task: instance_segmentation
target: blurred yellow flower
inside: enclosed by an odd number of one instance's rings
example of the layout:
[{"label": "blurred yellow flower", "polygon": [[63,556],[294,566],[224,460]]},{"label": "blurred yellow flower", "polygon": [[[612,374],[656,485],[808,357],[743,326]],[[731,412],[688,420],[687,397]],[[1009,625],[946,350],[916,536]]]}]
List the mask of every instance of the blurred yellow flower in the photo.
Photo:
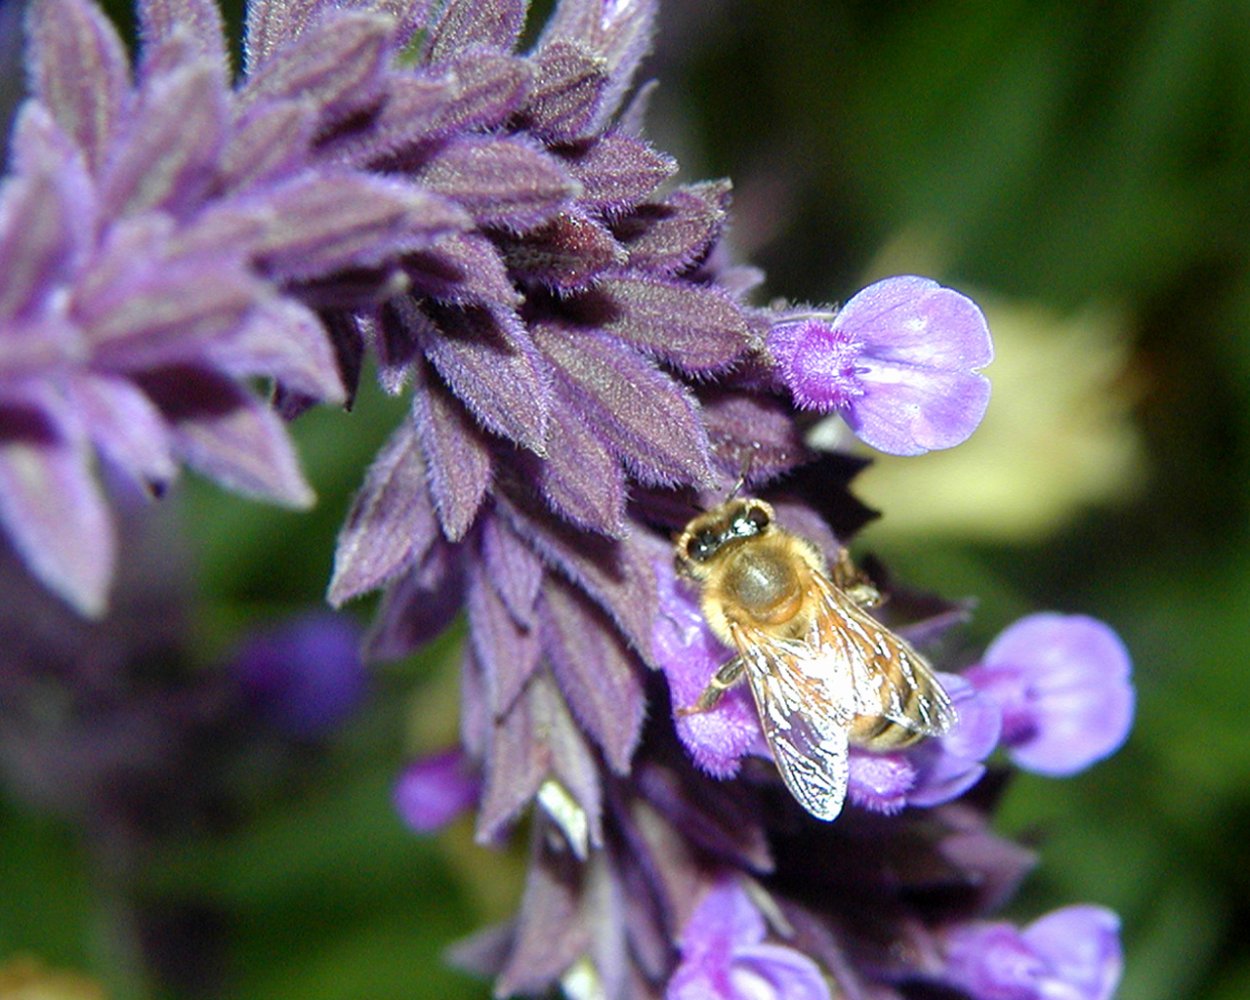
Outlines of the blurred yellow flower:
[{"label": "blurred yellow flower", "polygon": [[106,995],[102,987],[89,978],[74,972],[49,969],[38,959],[28,955],[17,955],[0,965],[0,1000],[105,1000]]}]

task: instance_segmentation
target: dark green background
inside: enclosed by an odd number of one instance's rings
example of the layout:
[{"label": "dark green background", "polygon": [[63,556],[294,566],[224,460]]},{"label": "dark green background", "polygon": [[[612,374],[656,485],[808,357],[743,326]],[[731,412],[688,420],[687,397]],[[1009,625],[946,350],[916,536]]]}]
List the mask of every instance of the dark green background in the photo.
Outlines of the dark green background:
[{"label": "dark green background", "polygon": [[[735,177],[746,212],[733,235],[768,272],[767,294],[821,302],[848,297],[899,233],[921,233],[927,250],[909,266],[906,245],[890,261],[1006,302],[1045,307],[1059,322],[1095,305],[1117,308],[1145,478],[1120,498],[1074,507],[1048,532],[1012,539],[868,535],[864,541],[910,581],[982,601],[968,634],[979,643],[1033,607],[1080,611],[1112,622],[1135,655],[1140,721],[1120,755],[1069,782],[1022,776],[1009,791],[1000,826],[1037,844],[1043,860],[1012,913],[1023,920],[1068,901],[1099,901],[1122,913],[1128,959],[1123,1000],[1250,998],[1250,950],[1243,929],[1249,914],[1250,727],[1245,724],[1250,555],[1247,537],[1250,372],[1250,4],[1220,0],[1078,3],[1001,0],[995,3],[672,2],[668,3],[654,70],[661,78],[652,135],[682,159],[685,178]],[[133,897],[208,900],[229,914],[231,995],[291,999],[482,996],[484,988],[439,966],[439,948],[502,909],[516,888],[509,865],[474,870],[462,830],[442,842],[408,838],[389,812],[389,780],[411,741],[410,703],[446,697],[432,660],[380,671],[368,710],[313,761],[298,788],[273,788],[231,834],[189,837],[165,850],[139,882],[118,886],[87,863],[72,829],[11,802],[0,802],[0,958],[19,949],[99,975],[125,997],[143,981],[125,966],[126,932],[116,919]],[[352,416],[317,412],[295,427],[321,505],[310,516],[274,512],[193,484],[185,497],[200,573],[197,633],[207,648],[225,648],[243,625],[320,598],[328,574],[337,520],[397,408],[369,393]],[[1046,378],[1082,378],[1079,364]]]}]

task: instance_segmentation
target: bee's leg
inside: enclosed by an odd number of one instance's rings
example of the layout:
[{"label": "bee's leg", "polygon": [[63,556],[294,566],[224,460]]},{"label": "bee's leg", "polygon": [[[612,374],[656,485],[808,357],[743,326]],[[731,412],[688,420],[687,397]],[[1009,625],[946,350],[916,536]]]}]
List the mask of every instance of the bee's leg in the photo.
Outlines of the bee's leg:
[{"label": "bee's leg", "polygon": [[837,559],[832,568],[832,578],[835,585],[860,607],[868,608],[876,606],[881,600],[881,594],[871,580],[854,565],[847,548],[840,546]]},{"label": "bee's leg", "polygon": [[736,684],[743,676],[745,665],[741,657],[735,656],[718,670],[693,706],[677,708],[676,715],[681,716],[696,714],[708,711],[715,707],[726,690]]}]

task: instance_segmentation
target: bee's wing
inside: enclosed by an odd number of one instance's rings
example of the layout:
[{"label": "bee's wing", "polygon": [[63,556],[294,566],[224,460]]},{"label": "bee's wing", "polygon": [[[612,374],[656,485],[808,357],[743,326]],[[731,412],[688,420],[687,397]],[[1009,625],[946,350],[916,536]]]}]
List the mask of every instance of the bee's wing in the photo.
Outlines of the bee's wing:
[{"label": "bee's wing", "polygon": [[823,575],[815,574],[815,583],[821,594],[822,612],[816,616],[814,643],[830,651],[832,657],[846,664],[854,691],[855,714],[883,717],[909,730],[929,736],[943,735],[955,726],[957,715],[949,697],[923,658],[904,640],[892,632],[856,604]]},{"label": "bee's wing", "polygon": [[763,730],[786,786],[799,803],[816,818],[832,820],[841,812],[848,781],[848,730],[855,713],[855,694],[846,665],[805,641],[776,639],[763,631],[734,625],[730,628],[745,666]]}]

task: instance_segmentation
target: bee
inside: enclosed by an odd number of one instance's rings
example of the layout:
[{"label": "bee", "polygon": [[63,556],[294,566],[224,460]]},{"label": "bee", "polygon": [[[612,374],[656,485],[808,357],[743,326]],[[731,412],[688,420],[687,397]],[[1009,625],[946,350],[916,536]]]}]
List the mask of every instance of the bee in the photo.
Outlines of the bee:
[{"label": "bee", "polygon": [[828,822],[840,813],[847,789],[849,744],[880,751],[898,748],[951,731],[957,720],[955,709],[927,662],[906,642],[865,611],[880,600],[877,590],[854,567],[845,548],[830,571],[816,545],[776,525],[773,507],[755,497],[729,500],[690,521],[675,543],[677,569],[699,586],[703,616],[711,631],[738,654],[718,670],[694,706],[677,709],[680,715],[709,711],[746,674],[764,733],[787,789],[810,814]]}]

